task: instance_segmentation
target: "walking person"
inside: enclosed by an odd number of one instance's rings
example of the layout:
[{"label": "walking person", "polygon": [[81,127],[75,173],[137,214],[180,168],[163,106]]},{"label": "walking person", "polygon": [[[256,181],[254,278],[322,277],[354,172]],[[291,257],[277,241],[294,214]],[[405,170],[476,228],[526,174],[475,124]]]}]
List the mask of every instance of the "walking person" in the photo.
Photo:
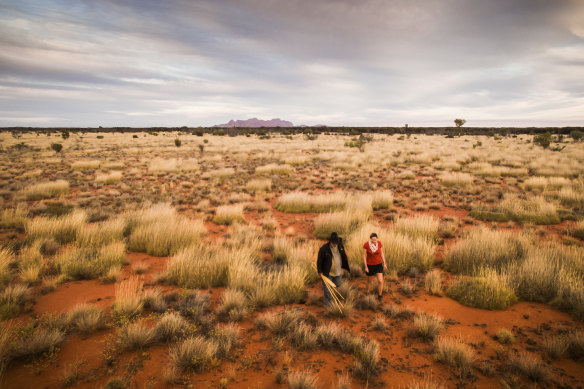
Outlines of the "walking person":
[{"label": "walking person", "polygon": [[[319,275],[323,275],[331,280],[337,287],[341,285],[342,271],[344,269],[350,272],[347,256],[341,239],[335,231],[330,236],[327,243],[320,247],[317,259],[317,270]],[[331,300],[331,295],[323,279],[322,283],[324,295],[327,304],[329,304]]]},{"label": "walking person", "polygon": [[387,267],[385,257],[382,248],[382,243],[379,241],[376,233],[372,233],[369,240],[363,244],[363,259],[365,267],[365,272],[367,276],[367,293],[369,293],[370,287],[370,278],[376,276],[378,281],[378,300],[381,301],[383,292],[383,272]]}]

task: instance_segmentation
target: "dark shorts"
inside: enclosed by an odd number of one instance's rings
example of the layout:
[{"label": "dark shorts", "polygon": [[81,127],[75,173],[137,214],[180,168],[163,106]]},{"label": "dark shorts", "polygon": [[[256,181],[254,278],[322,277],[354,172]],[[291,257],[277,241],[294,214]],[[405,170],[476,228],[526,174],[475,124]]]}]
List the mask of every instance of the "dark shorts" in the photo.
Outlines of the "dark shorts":
[{"label": "dark shorts", "polygon": [[379,273],[383,273],[383,263],[379,263],[381,264],[373,265],[367,265],[369,272],[366,272],[366,275],[369,276],[373,276]]}]

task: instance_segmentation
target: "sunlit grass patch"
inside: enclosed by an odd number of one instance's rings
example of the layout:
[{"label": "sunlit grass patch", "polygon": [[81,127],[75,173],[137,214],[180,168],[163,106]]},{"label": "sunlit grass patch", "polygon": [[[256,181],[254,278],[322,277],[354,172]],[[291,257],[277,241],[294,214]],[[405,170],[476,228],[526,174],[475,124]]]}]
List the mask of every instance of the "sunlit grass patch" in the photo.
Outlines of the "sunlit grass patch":
[{"label": "sunlit grass patch", "polygon": [[563,177],[551,177],[535,176],[527,178],[522,184],[522,187],[530,191],[537,190],[541,191],[548,190],[558,190],[564,187],[569,187],[572,185],[572,181],[570,179]]},{"label": "sunlit grass patch", "polygon": [[234,205],[226,205],[217,207],[214,219],[213,217],[213,222],[217,224],[228,225],[235,223],[244,223],[245,219],[243,215],[243,204],[236,204]]},{"label": "sunlit grass patch", "polygon": [[434,344],[435,353],[434,354],[434,359],[438,361],[446,364],[453,368],[455,373],[459,377],[467,377],[472,373],[472,369],[475,358],[475,351],[458,339],[439,337]]},{"label": "sunlit grass patch", "polygon": [[272,185],[272,181],[269,179],[252,179],[246,183],[246,188],[247,192],[254,194],[267,192],[271,191]]},{"label": "sunlit grass patch", "polygon": [[91,170],[98,169],[100,166],[101,162],[98,160],[79,160],[81,161],[76,161],[71,164],[71,168],[77,170]]},{"label": "sunlit grass patch", "polygon": [[447,296],[454,299],[467,306],[484,309],[495,310],[502,310],[513,304],[517,301],[517,297],[512,289],[508,286],[506,280],[492,271],[483,276],[473,277],[460,277],[452,283],[446,291]]},{"label": "sunlit grass patch", "polygon": [[571,207],[580,208],[584,208],[584,194],[581,188],[577,190],[570,188],[563,188],[554,195],[558,198],[562,205]]},{"label": "sunlit grass patch", "polygon": [[15,260],[13,253],[9,250],[3,247],[0,251],[0,289],[6,285],[11,281],[12,277],[10,270],[10,266]]},{"label": "sunlit grass patch", "polygon": [[430,241],[438,241],[438,236],[439,220],[429,215],[419,215],[409,218],[400,218],[396,220],[393,228],[395,232],[406,235],[414,239],[421,238]]},{"label": "sunlit grass patch", "polygon": [[573,230],[572,231],[572,235],[577,238],[583,240],[584,240],[584,219],[580,219],[575,225]]},{"label": "sunlit grass patch", "polygon": [[297,213],[315,212],[320,213],[336,211],[344,209],[348,201],[349,196],[344,192],[333,192],[328,194],[318,195],[311,195],[300,192],[293,192],[281,196],[275,204],[274,208],[282,212]]},{"label": "sunlit grass patch", "polygon": [[376,191],[371,194],[371,203],[373,210],[385,209],[389,209],[393,207],[393,203],[394,197],[392,191]]},{"label": "sunlit grass patch", "polygon": [[116,285],[115,292],[116,299],[112,307],[112,314],[119,319],[123,321],[124,319],[133,317],[138,315],[141,313],[143,306],[142,296],[143,282],[136,277],[131,277],[128,279],[123,281]]},{"label": "sunlit grass patch", "polygon": [[147,169],[151,172],[166,172],[189,171],[198,170],[198,161],[194,158],[190,158],[186,159],[178,158],[164,159],[158,158],[151,160]]},{"label": "sunlit grass patch", "polygon": [[426,273],[425,280],[425,288],[427,292],[433,295],[441,295],[441,276],[439,271],[435,269]]},{"label": "sunlit grass patch", "polygon": [[167,283],[176,285],[185,288],[198,288],[224,286],[227,284],[227,275],[230,255],[235,253],[225,250],[220,250],[200,244],[197,244],[182,250],[172,257],[170,260],[165,273],[161,275],[161,280]]},{"label": "sunlit grass patch", "polygon": [[526,223],[531,223],[541,225],[557,224],[561,221],[554,204],[546,201],[544,197],[540,196],[535,196],[524,199],[512,194],[504,197],[500,204],[493,207],[481,205],[474,207],[471,211],[469,215],[477,219],[487,221],[497,221],[499,222],[512,220],[517,222]]},{"label": "sunlit grass patch", "polygon": [[497,332],[496,337],[497,341],[501,343],[502,344],[511,344],[515,342],[515,337],[512,332],[507,329],[503,328],[504,329],[501,329]]},{"label": "sunlit grass patch", "polygon": [[477,274],[481,269],[485,268],[494,269],[500,272],[506,269],[512,264],[522,262],[526,256],[531,243],[527,236],[524,235],[498,231],[480,227],[471,230],[448,251],[444,263],[445,269],[454,273],[470,275]]},{"label": "sunlit grass patch", "polygon": [[474,177],[467,173],[443,173],[438,177],[444,186],[450,187],[452,186],[461,187],[467,187],[473,183]]},{"label": "sunlit grass patch", "polygon": [[124,233],[128,226],[127,221],[122,218],[117,218],[115,219],[106,221],[101,223],[87,224],[80,228],[77,233],[76,242],[79,247],[99,247],[114,242],[124,240]]},{"label": "sunlit grass patch", "polygon": [[364,342],[354,352],[355,362],[354,367],[354,371],[356,375],[365,379],[368,379],[378,374],[379,356],[379,344],[374,340]]},{"label": "sunlit grass patch", "polygon": [[18,339],[16,346],[12,349],[12,357],[26,359],[34,358],[46,353],[50,353],[55,351],[58,345],[62,343],[65,339],[65,334],[59,329],[36,328],[32,333],[27,335],[26,338]]},{"label": "sunlit grass patch", "polygon": [[17,207],[15,208],[8,208],[3,210],[0,221],[0,227],[5,228],[12,228],[20,230],[24,229],[25,224],[28,220],[28,210],[24,207]]},{"label": "sunlit grass patch", "polygon": [[370,215],[368,213],[364,213],[360,211],[349,210],[339,212],[322,214],[317,217],[315,221],[315,229],[314,233],[317,238],[322,239],[326,239],[330,236],[332,232],[337,232],[340,236],[344,236],[350,233],[367,221]]},{"label": "sunlit grass patch", "polygon": [[278,165],[280,164],[269,164],[264,166],[260,166],[255,169],[256,174],[262,174],[283,175],[288,175],[293,173],[294,169],[290,165],[284,164]]},{"label": "sunlit grass patch", "polygon": [[129,238],[129,249],[133,251],[142,252],[157,256],[167,256],[176,253],[182,248],[187,247],[200,241],[201,236],[205,233],[206,230],[201,220],[193,220],[177,214],[175,210],[168,205],[164,204],[158,204],[145,211],[138,215],[133,229]]},{"label": "sunlit grass patch", "polygon": [[56,180],[58,181],[47,182],[35,184],[30,185],[24,188],[21,192],[27,200],[31,201],[44,199],[56,197],[69,192],[69,182],[62,180]]},{"label": "sunlit grass patch", "polygon": [[96,175],[96,182],[106,184],[113,184],[121,181],[122,176],[122,172],[117,171],[119,172],[112,172],[108,174],[100,174]]},{"label": "sunlit grass patch", "polygon": [[27,222],[25,226],[25,231],[27,235],[27,240],[31,242],[38,239],[47,239],[51,238],[62,244],[73,242],[77,237],[78,232],[85,226],[86,215],[84,212],[78,211],[62,217],[37,217]]},{"label": "sunlit grass patch", "polygon": [[114,267],[119,268],[126,263],[125,255],[126,251],[124,242],[115,242],[101,247],[84,247],[82,248],[73,246],[66,249],[55,258],[55,262],[62,274],[69,279],[73,280],[92,279],[97,278],[106,274]]},{"label": "sunlit grass patch", "polygon": [[547,367],[538,358],[533,355],[526,352],[522,352],[515,355],[510,358],[510,364],[513,369],[517,372],[522,374],[526,376],[531,380],[535,382],[545,382],[548,378],[550,373]]}]

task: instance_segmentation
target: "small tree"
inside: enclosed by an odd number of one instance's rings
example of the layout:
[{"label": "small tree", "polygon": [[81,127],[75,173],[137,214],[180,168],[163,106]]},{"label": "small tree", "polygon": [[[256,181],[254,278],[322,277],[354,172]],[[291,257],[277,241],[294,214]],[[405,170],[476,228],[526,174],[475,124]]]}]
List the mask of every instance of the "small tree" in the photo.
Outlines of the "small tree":
[{"label": "small tree", "polygon": [[62,138],[65,140],[69,138],[70,136],[70,135],[69,131],[65,130],[63,130],[61,134]]},{"label": "small tree", "polygon": [[62,144],[58,143],[51,143],[50,148],[51,146],[51,149],[58,153],[62,150]]},{"label": "small tree", "polygon": [[550,132],[546,132],[546,133],[535,136],[533,141],[534,143],[539,145],[543,148],[546,149],[550,146],[551,140],[551,134]]},{"label": "small tree", "polygon": [[182,144],[181,140],[177,138],[174,141],[176,147],[180,147]]},{"label": "small tree", "polygon": [[570,132],[570,137],[572,137],[573,141],[576,142],[581,141],[584,136],[584,132],[578,130],[574,130]]},{"label": "small tree", "polygon": [[454,121],[455,124],[458,128],[462,126],[466,123],[466,120],[464,119],[458,118],[457,117]]}]

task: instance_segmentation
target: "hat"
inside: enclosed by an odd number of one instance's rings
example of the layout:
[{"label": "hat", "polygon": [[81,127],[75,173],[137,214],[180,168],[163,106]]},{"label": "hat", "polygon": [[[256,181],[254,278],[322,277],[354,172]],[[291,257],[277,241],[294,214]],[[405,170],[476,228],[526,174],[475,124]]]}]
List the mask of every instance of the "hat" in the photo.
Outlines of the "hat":
[{"label": "hat", "polygon": [[336,232],[332,232],[328,240],[329,240],[330,243],[334,244],[338,244],[339,240],[339,238]]}]

